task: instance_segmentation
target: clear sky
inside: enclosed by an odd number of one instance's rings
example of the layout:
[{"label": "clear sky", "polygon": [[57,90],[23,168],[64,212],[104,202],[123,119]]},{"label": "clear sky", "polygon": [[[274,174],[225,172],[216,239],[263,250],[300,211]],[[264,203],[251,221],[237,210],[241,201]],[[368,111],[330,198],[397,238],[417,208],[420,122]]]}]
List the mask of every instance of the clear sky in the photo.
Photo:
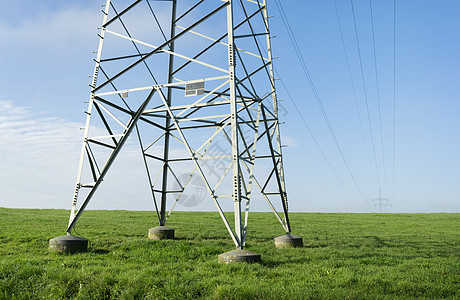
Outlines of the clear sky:
[{"label": "clear sky", "polygon": [[[307,69],[303,69],[275,1],[268,0],[272,27],[274,55],[279,57],[274,64],[280,79],[277,86],[279,98],[283,99],[280,119],[286,123],[281,127],[284,150],[286,179],[291,211],[348,212],[373,212],[372,200],[380,196],[388,199],[390,212],[460,212],[460,0],[396,0],[396,18],[395,23],[393,1],[333,0],[280,1]],[[77,170],[86,105],[89,94],[90,75],[94,67],[92,59],[98,43],[97,28],[102,24],[101,1],[85,0],[47,0],[35,1],[17,0],[3,3],[0,15],[0,207],[70,208]],[[123,176],[123,166],[137,167],[130,152],[122,155],[89,208],[96,209],[126,209],[153,210],[149,194],[140,188],[129,194],[119,188],[121,182],[136,187],[145,185],[144,173],[128,178]],[[305,70],[310,74],[316,93],[312,91]],[[211,201],[202,209],[215,210]],[[125,201],[129,198],[139,199],[135,201]]]}]

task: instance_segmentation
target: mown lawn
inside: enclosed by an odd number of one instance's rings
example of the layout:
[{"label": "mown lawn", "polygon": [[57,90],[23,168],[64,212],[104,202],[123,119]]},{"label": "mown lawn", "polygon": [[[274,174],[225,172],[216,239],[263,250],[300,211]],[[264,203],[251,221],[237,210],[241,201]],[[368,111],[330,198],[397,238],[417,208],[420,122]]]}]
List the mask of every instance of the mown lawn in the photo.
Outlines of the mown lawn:
[{"label": "mown lawn", "polygon": [[68,221],[68,211],[61,210],[0,209],[0,299],[59,299],[63,298],[90,299],[192,299],[200,298],[217,299],[421,299],[460,299],[460,214],[337,214],[291,213],[292,233],[304,237],[304,248],[280,249],[273,248],[273,238],[284,233],[271,213],[252,213],[246,249],[262,254],[261,264],[240,264],[224,265],[217,262],[218,254],[235,248],[217,212],[174,212],[167,225],[176,230],[176,240],[152,241],[147,240],[148,229],[155,226],[153,212],[115,211],[86,211],[77,224],[76,232],[90,241],[89,252],[70,255],[51,253],[47,249],[49,239],[63,234]]}]

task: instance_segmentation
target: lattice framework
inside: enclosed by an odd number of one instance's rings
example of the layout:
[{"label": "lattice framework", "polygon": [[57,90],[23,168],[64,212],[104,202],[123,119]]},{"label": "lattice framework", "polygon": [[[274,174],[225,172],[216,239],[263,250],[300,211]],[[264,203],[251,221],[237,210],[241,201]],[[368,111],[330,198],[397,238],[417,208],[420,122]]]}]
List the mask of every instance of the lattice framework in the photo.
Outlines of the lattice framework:
[{"label": "lattice framework", "polygon": [[[290,232],[278,116],[278,101],[276,92],[266,0],[248,0],[154,1],[138,0],[128,4],[124,1],[107,0],[103,12],[103,24],[100,29],[98,50],[96,57],[78,173],[67,232],[70,233],[120,152],[133,132],[140,148],[159,225],[164,225],[195,174],[199,176],[209,197],[215,205],[236,247],[241,248],[245,245],[251,199],[257,194],[267,202],[286,233]],[[234,222],[232,227],[224,212],[222,202],[233,204]],[[190,174],[185,178],[181,177],[179,172]],[[276,204],[280,205],[282,212],[277,213]]]}]

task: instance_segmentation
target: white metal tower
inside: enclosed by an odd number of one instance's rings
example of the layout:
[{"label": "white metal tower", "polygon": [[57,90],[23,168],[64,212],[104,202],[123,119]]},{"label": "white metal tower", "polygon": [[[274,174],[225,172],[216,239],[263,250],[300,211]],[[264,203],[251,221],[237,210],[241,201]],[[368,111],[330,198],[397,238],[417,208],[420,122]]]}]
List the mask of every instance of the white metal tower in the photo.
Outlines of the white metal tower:
[{"label": "white metal tower", "polygon": [[391,207],[391,204],[389,203],[387,198],[384,198],[380,196],[378,198],[372,199],[372,203],[371,203],[370,207],[374,207],[378,209],[378,213],[383,213],[387,212],[387,207]]},{"label": "white metal tower", "polygon": [[[133,1],[107,0],[103,12],[103,20],[99,35],[100,39],[96,57],[78,173],[67,232],[69,235],[127,141],[139,143],[153,202],[160,226],[164,226],[170,213],[190,182],[179,175],[185,173],[199,175],[210,200],[214,203],[237,249],[242,249],[245,244],[251,199],[264,199],[272,210],[288,237],[291,231],[288,214],[288,205],[284,174],[272,53],[266,0],[215,0],[185,1],[169,0],[159,1],[139,0]],[[233,221],[227,219],[223,210],[230,202],[234,213]]]}]

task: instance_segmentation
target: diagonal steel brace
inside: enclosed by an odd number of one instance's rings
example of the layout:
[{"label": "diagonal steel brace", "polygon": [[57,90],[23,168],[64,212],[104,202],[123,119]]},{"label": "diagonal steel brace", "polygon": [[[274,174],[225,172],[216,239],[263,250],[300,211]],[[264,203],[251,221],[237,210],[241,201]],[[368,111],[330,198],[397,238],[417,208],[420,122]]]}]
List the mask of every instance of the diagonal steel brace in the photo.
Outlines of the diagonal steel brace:
[{"label": "diagonal steel brace", "polygon": [[137,124],[138,121],[154,94],[156,90],[154,88],[149,94],[130,121],[125,131],[123,136],[120,140],[116,147],[111,154],[103,168],[100,175],[95,183],[93,187],[86,197],[82,205],[75,216],[69,220],[69,224],[67,230],[66,229],[67,234],[71,234],[71,232],[76,223],[96,191],[102,181],[122,148],[124,145],[130,134]]}]

